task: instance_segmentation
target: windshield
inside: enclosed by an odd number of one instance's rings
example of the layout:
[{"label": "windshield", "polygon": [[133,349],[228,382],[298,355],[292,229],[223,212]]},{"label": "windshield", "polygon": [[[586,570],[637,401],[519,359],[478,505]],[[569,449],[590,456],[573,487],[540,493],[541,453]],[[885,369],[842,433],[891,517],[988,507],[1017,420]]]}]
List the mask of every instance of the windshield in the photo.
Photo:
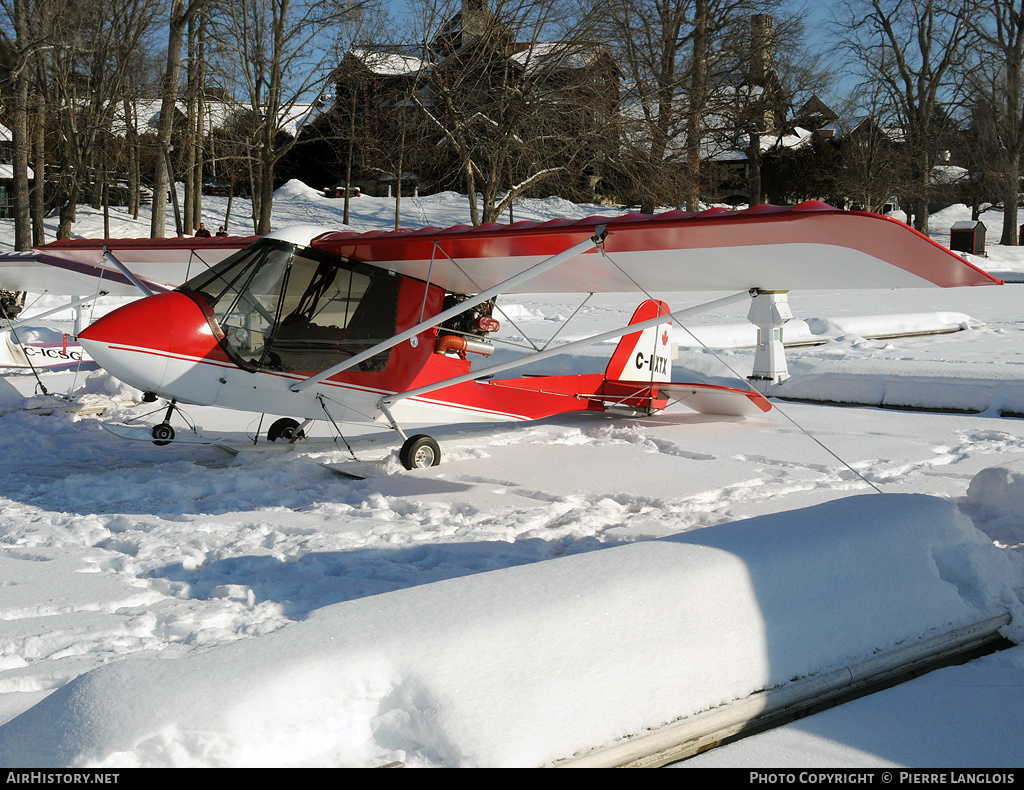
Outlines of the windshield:
[{"label": "windshield", "polygon": [[[399,281],[397,275],[339,257],[279,241],[263,240],[186,283],[181,289],[200,294],[208,305],[228,347],[248,367],[291,372],[312,372],[323,370],[392,336],[395,330]],[[380,370],[387,364],[387,350],[360,365],[361,370]]]}]

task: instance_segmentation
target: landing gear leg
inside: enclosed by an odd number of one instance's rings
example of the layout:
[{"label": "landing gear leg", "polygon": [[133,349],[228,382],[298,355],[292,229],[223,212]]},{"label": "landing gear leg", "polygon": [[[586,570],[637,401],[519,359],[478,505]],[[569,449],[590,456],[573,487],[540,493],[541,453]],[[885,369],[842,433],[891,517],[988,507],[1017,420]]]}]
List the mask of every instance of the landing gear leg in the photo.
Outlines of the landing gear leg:
[{"label": "landing gear leg", "polygon": [[396,431],[403,440],[399,455],[399,460],[405,468],[410,470],[435,466],[439,465],[441,453],[437,441],[425,434],[418,434],[408,437],[395,420],[390,411],[381,400],[378,405],[387,419],[392,429]]},{"label": "landing gear leg", "polygon": [[176,407],[176,400],[171,400],[168,405],[163,421],[152,428],[153,444],[157,446],[165,446],[169,444],[173,441],[175,434],[173,427],[170,424],[170,419]]}]

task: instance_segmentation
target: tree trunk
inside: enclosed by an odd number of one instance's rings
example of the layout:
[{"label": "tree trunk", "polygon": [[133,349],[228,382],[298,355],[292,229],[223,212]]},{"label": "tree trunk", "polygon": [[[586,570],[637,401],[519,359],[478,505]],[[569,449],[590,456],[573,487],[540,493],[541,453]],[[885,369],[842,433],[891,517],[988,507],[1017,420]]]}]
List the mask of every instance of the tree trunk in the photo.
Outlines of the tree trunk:
[{"label": "tree trunk", "polygon": [[45,101],[41,88],[35,92],[34,101],[34,134],[33,149],[34,163],[33,167],[34,175],[31,201],[33,246],[45,244],[45,228],[44,224],[46,175],[45,170],[45,132],[46,124]]},{"label": "tree trunk", "polygon": [[167,62],[163,81],[160,113],[157,134],[157,155],[155,159],[150,237],[157,238],[165,236],[165,220],[168,185],[168,174],[165,163],[166,153],[170,150],[174,116],[182,61],[182,44],[187,23],[202,1],[196,0],[186,8],[186,0],[171,0],[168,34]]},{"label": "tree trunk", "polygon": [[75,220],[75,208],[77,204],[79,189],[77,180],[72,179],[69,183],[68,189],[64,192],[59,212],[59,223],[57,233],[57,239],[70,239],[71,227]]},{"label": "tree trunk", "polygon": [[348,152],[345,176],[345,189],[343,223],[346,225],[350,224],[350,204],[352,189],[351,181],[352,165],[356,127],[355,119],[357,94],[360,86],[354,83],[350,88],[351,99],[348,138]]},{"label": "tree trunk", "polygon": [[27,0],[15,0],[14,10],[18,63],[11,122],[13,154],[13,209],[15,224],[15,249],[26,250],[31,247],[31,237],[28,172],[30,141],[28,133],[28,99],[29,93],[28,44],[29,37]]},{"label": "tree trunk", "polygon": [[749,130],[748,163],[748,204],[752,206],[764,203],[762,191],[761,168],[760,133],[755,129]]},{"label": "tree trunk", "polygon": [[403,179],[403,159],[405,139],[405,127],[403,125],[399,143],[398,158],[398,164],[396,174],[396,186],[394,228],[396,230],[400,229],[400,220],[401,202]]},{"label": "tree trunk", "polygon": [[1010,153],[1006,182],[1004,186],[1004,209],[1002,230],[1000,244],[1006,246],[1016,246],[1018,242],[1018,220],[1019,180],[1017,176],[1020,172],[1020,164],[1021,156],[1019,152],[1015,151]]},{"label": "tree trunk", "polygon": [[469,200],[470,218],[473,226],[478,226],[481,224],[477,200],[475,180],[471,160],[467,158],[465,164],[465,173],[467,193]]},{"label": "tree trunk", "polygon": [[129,98],[125,96],[123,100],[123,108],[126,126],[125,145],[128,159],[127,164],[128,208],[134,219],[138,219],[140,199],[140,191],[138,138],[135,113]]},{"label": "tree trunk", "polygon": [[702,121],[704,110],[706,91],[708,48],[708,0],[696,0],[694,25],[692,74],[687,123],[686,151],[688,178],[686,198],[687,211],[694,212],[699,211],[700,205],[701,170],[700,145],[703,134]]}]

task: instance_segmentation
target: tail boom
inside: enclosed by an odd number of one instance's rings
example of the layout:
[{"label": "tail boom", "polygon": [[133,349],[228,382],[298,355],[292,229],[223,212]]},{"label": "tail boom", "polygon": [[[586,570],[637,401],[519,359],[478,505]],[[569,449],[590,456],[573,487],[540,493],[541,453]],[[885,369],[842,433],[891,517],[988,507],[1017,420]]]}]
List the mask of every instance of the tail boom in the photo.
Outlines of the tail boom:
[{"label": "tail boom", "polygon": [[491,381],[484,386],[509,388],[550,396],[548,415],[570,411],[605,411],[610,408],[623,408],[651,413],[662,410],[675,400],[700,413],[733,416],[747,416],[765,413],[773,407],[762,394],[753,391],[710,384],[671,382],[671,331],[670,309],[665,302],[649,299],[642,303],[633,314],[630,325],[665,316],[665,322],[622,336],[604,373],[556,376],[535,376]]}]

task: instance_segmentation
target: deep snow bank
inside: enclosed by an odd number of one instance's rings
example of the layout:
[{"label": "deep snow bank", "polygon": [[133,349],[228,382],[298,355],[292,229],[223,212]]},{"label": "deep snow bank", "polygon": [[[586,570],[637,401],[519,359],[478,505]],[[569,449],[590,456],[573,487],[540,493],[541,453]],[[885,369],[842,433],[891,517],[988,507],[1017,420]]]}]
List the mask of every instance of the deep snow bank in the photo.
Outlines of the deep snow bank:
[{"label": "deep snow bank", "polygon": [[771,395],[784,398],[890,407],[961,410],[972,412],[1015,415],[1024,413],[1024,383],[1009,366],[997,363],[974,363],[954,368],[947,363],[903,360],[897,369],[889,361],[847,360],[817,360],[793,365],[793,376],[772,390]]},{"label": "deep snow bank", "polygon": [[1022,572],[948,501],[920,495],[867,495],[639,543],[417,587],[330,606],[280,631],[180,659],[127,659],[87,673],[0,728],[0,764],[25,766],[142,765],[371,765],[399,759],[411,765],[539,765],[750,694],[857,660],[878,651],[1019,606]]}]

